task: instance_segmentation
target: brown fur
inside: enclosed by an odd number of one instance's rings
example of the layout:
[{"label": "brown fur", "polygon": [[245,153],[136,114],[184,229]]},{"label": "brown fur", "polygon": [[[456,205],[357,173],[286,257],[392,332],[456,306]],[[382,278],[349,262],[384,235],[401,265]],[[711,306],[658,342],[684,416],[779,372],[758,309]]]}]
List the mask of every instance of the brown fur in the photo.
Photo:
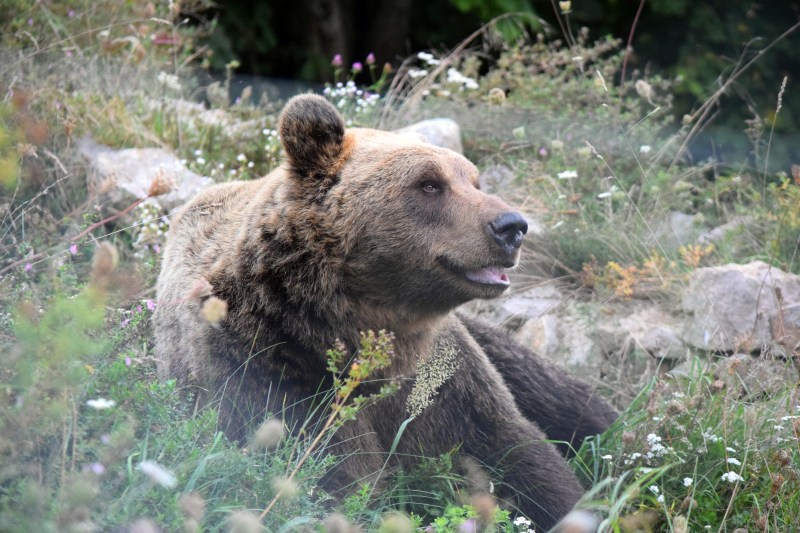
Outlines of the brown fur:
[{"label": "brown fur", "polygon": [[[433,404],[407,426],[393,460],[405,465],[413,456],[442,454],[460,445],[462,451],[504,472],[502,495],[511,498],[541,528],[549,528],[573,506],[583,491],[564,459],[547,438],[575,443],[606,428],[617,414],[586,386],[552,367],[498,331],[451,310],[470,299],[497,297],[505,288],[467,281],[463,272],[493,265],[512,266],[518,260],[518,249],[502,249],[486,230],[490,223],[510,210],[502,201],[477,190],[477,169],[460,155],[404,136],[367,129],[346,129],[340,115],[323,98],[305,95],[289,101],[278,126],[288,159],[285,165],[259,181],[224,184],[201,193],[174,219],[158,285],[159,304],[154,320],[161,375],[195,387],[204,399],[220,401],[222,419],[230,436],[241,438],[269,412],[281,415],[291,427],[308,418],[315,401],[331,385],[324,354],[340,338],[350,350],[358,346],[359,331],[386,329],[395,333],[395,358],[383,377],[402,378],[401,391],[365,409],[336,433],[330,449],[346,457],[331,478],[340,487],[380,472],[400,425],[408,416],[406,404],[418,363],[432,353],[437,342],[448,338],[458,350],[458,370],[442,387]],[[194,283],[203,276],[213,285],[213,294],[228,303],[228,315],[217,328],[201,319],[201,300],[190,296]],[[436,193],[422,187],[428,182],[440,187]]]}]

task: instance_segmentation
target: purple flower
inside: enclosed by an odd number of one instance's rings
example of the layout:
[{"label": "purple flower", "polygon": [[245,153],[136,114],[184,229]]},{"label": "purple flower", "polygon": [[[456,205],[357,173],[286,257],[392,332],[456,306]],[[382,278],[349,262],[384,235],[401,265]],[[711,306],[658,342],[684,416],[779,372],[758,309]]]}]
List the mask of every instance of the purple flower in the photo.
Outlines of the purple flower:
[{"label": "purple flower", "polygon": [[130,322],[130,319],[126,319],[120,322],[120,328],[126,328]]},{"label": "purple flower", "polygon": [[78,253],[78,249],[76,244],[72,244],[69,248],[69,251],[71,255],[75,255]]},{"label": "purple flower", "polygon": [[342,56],[340,54],[336,54],[333,58],[331,62],[332,66],[337,67],[337,68],[342,66],[343,62]]},{"label": "purple flower", "polygon": [[137,305],[136,310],[137,314],[138,313],[142,312],[142,307],[141,305]]},{"label": "purple flower", "polygon": [[459,526],[459,533],[477,533],[478,528],[477,527],[477,522],[473,519],[468,519]]},{"label": "purple flower", "polygon": [[29,18],[27,22],[28,26],[32,26],[33,24],[33,19],[31,18]]},{"label": "purple flower", "polygon": [[159,254],[161,250],[159,245],[158,243],[154,243],[152,247],[153,251],[157,254]]},{"label": "purple flower", "polygon": [[106,434],[102,434],[100,437],[100,441],[104,444],[109,444],[110,440],[110,435]]},{"label": "purple flower", "polygon": [[69,18],[73,18],[75,15],[76,14],[74,10],[70,9],[68,12],[68,16]]},{"label": "purple flower", "polygon": [[32,264],[29,262],[27,262],[24,267],[24,271],[26,272],[30,272],[32,269]]},{"label": "purple flower", "polygon": [[375,62],[376,61],[374,53],[370,52],[367,56],[365,61],[367,65],[373,65]]},{"label": "purple flower", "polygon": [[356,62],[352,64],[352,70],[354,73],[358,73],[362,71],[363,70],[363,66],[362,63],[358,62]]},{"label": "purple flower", "polygon": [[126,357],[125,359],[125,363],[126,367],[130,367],[131,365],[131,359],[130,357]]},{"label": "purple flower", "polygon": [[148,299],[146,302],[147,309],[152,312],[153,311],[155,310],[156,305],[153,301]]},{"label": "purple flower", "polygon": [[103,474],[106,470],[104,466],[100,462],[90,463],[89,467],[92,471],[94,474],[98,475],[98,476]]}]

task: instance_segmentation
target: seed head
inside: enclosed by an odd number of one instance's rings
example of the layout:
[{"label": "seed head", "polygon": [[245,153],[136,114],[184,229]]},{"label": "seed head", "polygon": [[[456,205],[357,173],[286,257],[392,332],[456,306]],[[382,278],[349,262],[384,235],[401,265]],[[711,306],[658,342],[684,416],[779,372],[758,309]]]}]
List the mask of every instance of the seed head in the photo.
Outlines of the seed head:
[{"label": "seed head", "polygon": [[252,441],[252,448],[257,450],[264,449],[268,451],[274,450],[280,442],[284,433],[284,425],[282,420],[275,418],[271,418],[262,423],[254,435]]},{"label": "seed head", "polygon": [[213,326],[217,326],[227,315],[228,307],[227,302],[215,296],[211,296],[202,306],[201,313],[206,322]]}]

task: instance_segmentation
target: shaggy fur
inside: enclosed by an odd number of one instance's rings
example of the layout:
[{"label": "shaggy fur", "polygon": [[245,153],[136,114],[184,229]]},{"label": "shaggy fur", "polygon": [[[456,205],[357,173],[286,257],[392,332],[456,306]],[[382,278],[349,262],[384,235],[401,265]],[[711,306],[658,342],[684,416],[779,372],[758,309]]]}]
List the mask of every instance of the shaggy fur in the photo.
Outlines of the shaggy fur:
[{"label": "shaggy fur", "polygon": [[[288,162],[261,180],[219,185],[203,192],[174,217],[158,286],[158,306],[154,319],[161,376],[193,387],[204,401],[219,401],[227,434],[240,439],[268,413],[278,413],[291,427],[308,418],[331,381],[326,369],[325,353],[339,338],[349,350],[358,347],[359,331],[386,329],[396,334],[393,364],[380,377],[402,379],[401,391],[370,406],[337,431],[330,449],[344,458],[328,481],[331,488],[366,479],[380,471],[401,423],[408,417],[406,402],[418,364],[430,356],[439,342],[448,341],[457,350],[458,368],[429,406],[407,428],[392,459],[404,466],[415,455],[434,456],[460,446],[463,452],[505,473],[500,491],[541,528],[548,528],[569,511],[584,491],[555,446],[544,441],[552,438],[575,444],[607,428],[617,413],[587,387],[479,321],[453,313],[455,307],[474,298],[495,298],[507,289],[502,279],[492,283],[472,281],[467,277],[488,267],[496,273],[517,263],[523,226],[503,223],[518,218],[501,200],[478,191],[476,168],[462,156],[403,135],[364,129],[345,129],[342,118],[324,98],[303,95],[288,102],[278,125]],[[228,302],[228,316],[218,325],[208,325],[201,317],[202,298],[192,297],[192,287],[203,277],[213,286],[213,295]]]}]

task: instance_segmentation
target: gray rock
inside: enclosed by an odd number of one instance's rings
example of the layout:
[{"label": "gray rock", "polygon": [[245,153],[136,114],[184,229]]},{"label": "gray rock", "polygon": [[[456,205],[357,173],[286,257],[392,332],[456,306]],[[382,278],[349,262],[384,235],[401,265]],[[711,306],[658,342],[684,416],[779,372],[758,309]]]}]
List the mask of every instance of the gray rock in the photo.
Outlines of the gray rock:
[{"label": "gray rock", "polygon": [[675,252],[680,246],[684,246],[695,242],[706,230],[704,226],[697,224],[695,216],[676,211],[670,212],[653,226],[653,233],[648,240],[648,246],[658,246],[666,252]]},{"label": "gray rock", "polygon": [[173,187],[171,192],[157,196],[151,199],[168,212],[185,203],[200,190],[213,183],[210,178],[201,176],[191,171],[173,154],[163,149],[157,148],[127,149],[113,149],[96,143],[90,139],[82,139],[78,144],[78,153],[88,162],[88,183],[90,190],[97,192],[102,199],[102,203],[119,208],[124,208],[136,199],[146,198],[153,182],[157,178],[171,183]]},{"label": "gray rock", "polygon": [[697,242],[704,245],[711,244],[721,241],[731,232],[735,232],[739,233],[753,224],[754,218],[747,216],[737,216],[728,222],[703,233],[698,237]]},{"label": "gray rock", "polygon": [[514,178],[513,172],[508,166],[500,164],[501,165],[493,165],[485,169],[480,175],[478,179],[481,189],[488,194],[497,194],[505,190],[510,185]]},{"label": "gray rock", "polygon": [[727,352],[741,351],[748,352],[763,350],[776,344],[782,347],[789,353],[796,353],[800,345],[800,276],[787,273],[760,261],[755,261],[745,265],[732,264],[716,267],[701,268],[693,272],[687,287],[683,291],[681,307],[687,318],[680,336],[687,344],[704,350]]},{"label": "gray rock", "polygon": [[427,143],[437,146],[449,149],[461,154],[463,153],[463,149],[460,126],[454,120],[447,118],[435,118],[416,123],[400,129],[396,130],[397,133],[402,133],[419,134]]}]

